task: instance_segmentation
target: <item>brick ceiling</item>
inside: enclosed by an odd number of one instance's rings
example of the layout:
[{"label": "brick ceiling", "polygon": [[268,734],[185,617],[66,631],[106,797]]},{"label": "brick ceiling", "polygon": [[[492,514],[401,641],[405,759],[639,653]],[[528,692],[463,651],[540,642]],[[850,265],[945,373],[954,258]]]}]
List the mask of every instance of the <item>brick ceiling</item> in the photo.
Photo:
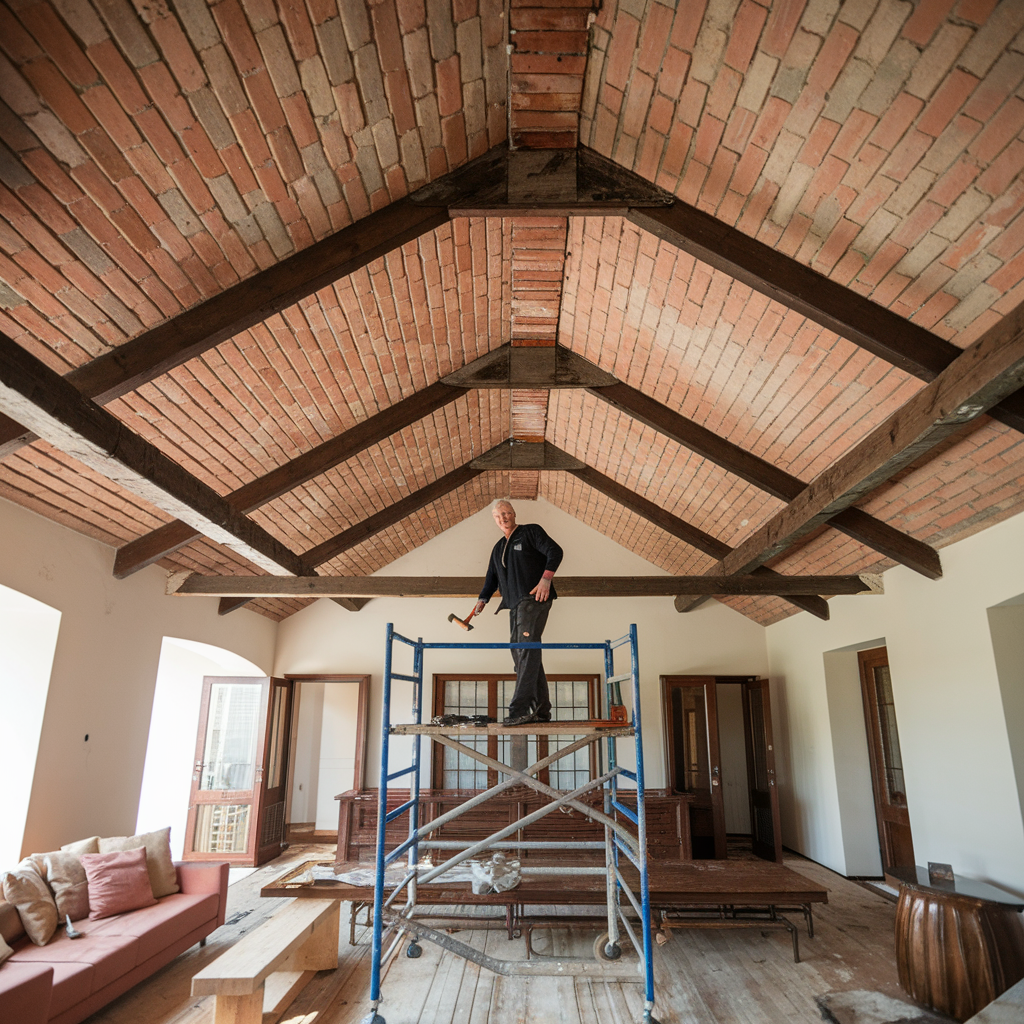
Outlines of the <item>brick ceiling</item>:
[{"label": "brick ceiling", "polygon": [[[92,0],[10,1],[0,15],[0,330],[65,374],[509,140],[520,148],[587,146],[731,226],[963,348],[1024,299],[1024,5],[1017,0],[696,0],[678,5],[642,0],[511,3],[511,36],[498,0]],[[558,343],[793,476],[811,480],[923,386],[923,382],[618,217],[458,217],[114,401],[106,409],[216,491],[226,495],[501,345]],[[300,554],[512,437],[548,441],[731,547],[759,528],[783,503],[582,391],[474,391],[251,513],[255,522]],[[1016,430],[985,417],[860,503],[862,510],[938,548],[1024,509],[1024,439]],[[320,567],[322,573],[369,574],[503,496],[542,497],[671,573],[704,573],[714,561],[564,472],[487,472]],[[40,440],[0,461],[0,495],[116,547],[173,518]],[[782,573],[880,572],[894,563],[835,530],[823,527],[772,564]],[[237,574],[257,571],[235,552],[200,539],[160,561],[166,568]],[[763,624],[796,611],[779,598],[722,599]],[[301,607],[302,601],[260,600],[249,607],[278,619]]]}]

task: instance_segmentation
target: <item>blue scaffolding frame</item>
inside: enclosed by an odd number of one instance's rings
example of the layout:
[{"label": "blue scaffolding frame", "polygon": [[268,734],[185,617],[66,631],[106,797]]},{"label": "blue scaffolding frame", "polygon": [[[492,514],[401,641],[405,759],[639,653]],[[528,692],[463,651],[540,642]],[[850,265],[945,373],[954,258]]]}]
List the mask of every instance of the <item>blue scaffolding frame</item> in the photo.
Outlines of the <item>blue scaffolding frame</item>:
[{"label": "blue scaffolding frame", "polygon": [[[419,955],[418,939],[425,939],[502,975],[523,977],[549,975],[642,982],[646,988],[641,1022],[653,1024],[654,990],[637,631],[634,623],[619,640],[587,643],[516,643],[426,642],[403,637],[389,622],[386,633],[371,960],[370,1011],[361,1024],[386,1024],[380,1013],[382,965],[396,953],[405,935],[412,936],[407,955]],[[532,866],[523,869],[527,875],[602,874],[606,879],[607,942],[595,946],[596,959],[498,960],[415,919],[418,885],[429,882],[457,864],[489,849],[604,851],[605,867]],[[496,724],[475,727],[423,725],[423,663],[426,650],[491,650],[495,649],[599,650],[604,652],[606,708],[622,704],[621,687],[628,680],[632,699],[632,720],[628,724],[604,723],[597,727],[570,721],[512,727]],[[499,783],[422,826],[420,822],[421,743],[423,735],[470,756],[498,773]],[[525,785],[549,797],[549,803],[478,842],[430,841],[430,832],[515,785]],[[524,769],[505,764],[459,742],[451,734],[519,736],[557,731],[579,738]],[[515,839],[515,833],[547,814],[564,807],[574,808],[605,827],[604,842],[525,841]],[[595,741],[604,741],[604,763],[598,777],[568,793],[548,787],[537,778],[543,769]],[[392,681],[411,682],[413,723],[391,723]],[[390,772],[389,743],[391,735],[412,736],[412,757],[409,766]],[[407,813],[409,824],[408,837],[389,851],[386,847],[386,825]],[[385,900],[385,869],[407,854],[405,876]],[[388,786],[409,776],[409,800],[388,812]],[[631,738],[635,746],[635,772],[619,765],[618,739]],[[639,977],[634,964],[617,964],[623,931],[641,960]],[[412,671],[404,674],[394,670],[394,644],[412,648]],[[419,863],[420,849],[457,851],[441,865]],[[619,778],[629,779],[635,786],[636,811],[620,800]],[[625,857],[640,875],[639,897],[622,874],[620,857]],[[629,671],[615,674],[615,651],[628,647]],[[604,792],[601,810],[579,799],[597,788]],[[407,902],[400,910],[391,909],[404,890]],[[395,935],[385,951],[385,933]],[[626,914],[627,907],[636,914],[635,922]]]}]

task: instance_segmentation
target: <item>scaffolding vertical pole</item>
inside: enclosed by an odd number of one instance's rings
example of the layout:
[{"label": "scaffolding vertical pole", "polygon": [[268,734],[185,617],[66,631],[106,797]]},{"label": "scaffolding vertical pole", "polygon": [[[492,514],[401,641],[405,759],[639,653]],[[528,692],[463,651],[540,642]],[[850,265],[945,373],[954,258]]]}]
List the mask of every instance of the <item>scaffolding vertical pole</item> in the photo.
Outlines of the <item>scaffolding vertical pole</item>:
[{"label": "scaffolding vertical pole", "polygon": [[651,1021],[654,1002],[653,951],[651,921],[649,875],[647,848],[644,762],[642,736],[639,676],[637,626],[631,623],[629,633],[630,645],[634,740],[636,760],[637,816],[640,879],[641,883],[642,931],[644,957],[645,985],[644,1021]]},{"label": "scaffolding vertical pole", "polygon": [[[412,804],[409,815],[409,837],[413,841],[409,851],[408,864],[411,877],[409,884],[409,895],[407,904],[411,916],[417,900],[417,871],[419,842],[418,838],[421,779],[421,750],[422,736],[417,733],[413,738],[412,763],[410,790],[410,797]],[[423,640],[421,636],[415,645],[413,667],[413,700],[412,707],[414,723],[418,726],[422,724],[423,696]]]},{"label": "scaffolding vertical pole", "polygon": [[392,660],[394,630],[393,623],[388,623],[386,629],[385,661],[383,682],[380,772],[378,787],[377,845],[375,868],[373,930],[371,956],[371,1009],[370,1020],[376,1019],[380,1000],[383,921],[385,856],[385,833],[387,821],[387,797],[388,781]]},{"label": "scaffolding vertical pole", "polygon": [[[607,890],[606,895],[608,926],[608,953],[614,956],[619,948],[618,891],[617,869],[618,865],[618,849],[611,828],[605,825],[605,855],[607,878]],[[611,707],[614,702],[614,684],[606,681],[614,677],[614,653],[611,641],[605,641],[605,669],[607,706],[606,713],[610,718]],[[604,790],[604,811],[610,818],[615,815],[613,806],[617,793],[617,776],[613,776],[606,784]],[[611,735],[606,738],[607,754],[606,771],[611,772],[617,765],[617,739]]]}]

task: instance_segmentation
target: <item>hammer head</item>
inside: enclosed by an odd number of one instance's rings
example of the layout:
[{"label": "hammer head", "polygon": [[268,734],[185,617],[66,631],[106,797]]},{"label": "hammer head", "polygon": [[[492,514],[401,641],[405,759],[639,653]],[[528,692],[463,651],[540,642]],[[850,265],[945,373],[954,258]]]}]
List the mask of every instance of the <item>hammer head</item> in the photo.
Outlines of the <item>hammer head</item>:
[{"label": "hammer head", "polygon": [[455,623],[465,630],[469,631],[474,628],[471,624],[456,616],[454,612],[448,615],[448,621]]}]

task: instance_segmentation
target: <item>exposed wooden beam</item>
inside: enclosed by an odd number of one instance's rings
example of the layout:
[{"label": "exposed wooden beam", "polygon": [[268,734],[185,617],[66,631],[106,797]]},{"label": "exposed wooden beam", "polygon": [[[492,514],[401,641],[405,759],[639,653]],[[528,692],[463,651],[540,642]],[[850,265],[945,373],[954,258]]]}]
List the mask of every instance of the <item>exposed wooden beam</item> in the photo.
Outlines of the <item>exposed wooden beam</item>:
[{"label": "exposed wooden beam", "polygon": [[[436,382],[419,392],[401,401],[227,495],[225,501],[238,512],[247,513],[351,458],[367,448],[428,415],[465,394],[465,390]],[[165,557],[194,539],[199,534],[187,524],[177,521],[165,525],[121,547],[115,556],[114,573],[116,578],[122,579]]]},{"label": "exposed wooden beam", "polygon": [[803,489],[795,499],[713,568],[710,573],[727,576],[749,572],[781,552],[818,525],[848,507],[887,480],[1024,383],[1024,307],[1023,303],[969,347],[939,376]]},{"label": "exposed wooden beam", "polygon": [[[589,486],[603,493],[617,503],[641,516],[656,526],[687,544],[717,559],[722,559],[731,551],[731,547],[667,511],[609,477],[590,467],[572,471],[573,475]],[[786,599],[789,603],[824,620],[829,618],[828,602],[816,595],[789,595]],[[778,575],[766,567],[760,567],[756,572],[763,575]]]},{"label": "exposed wooden beam", "polygon": [[[223,616],[250,603],[254,598],[242,597],[222,597],[219,603],[218,614]],[[356,598],[342,598],[331,598],[334,602],[347,610],[356,612],[369,603],[370,599]]]},{"label": "exposed wooden beam", "polygon": [[[636,225],[797,312],[920,379],[931,382],[963,352],[961,348],[881,306],[701,210],[677,200],[670,206],[631,208],[627,218]],[[1008,396],[990,410],[991,415],[1017,430],[1024,431],[1024,395]]]},{"label": "exposed wooden beam", "polygon": [[444,382],[453,386],[482,389],[542,388],[556,389],[601,386],[616,383],[616,378],[564,346],[556,345],[515,347],[506,343],[499,348],[442,378]]},{"label": "exposed wooden beam", "polygon": [[[345,530],[304,553],[303,558],[310,565],[317,566],[329,561],[461,486],[469,482],[483,471],[466,464]],[[220,614],[225,614],[248,603],[249,598],[222,598]],[[337,602],[352,611],[358,611],[362,604],[358,608],[342,603],[348,599],[339,598]]]},{"label": "exposed wooden beam", "polygon": [[[691,450],[778,498],[789,502],[806,487],[804,482],[679,414],[627,384],[620,382],[610,386],[588,389],[591,393]],[[858,509],[848,508],[830,520],[829,525],[890,558],[932,579],[943,575],[937,550]]]},{"label": "exposed wooden beam", "polygon": [[[404,197],[233,286],[65,375],[67,380],[84,395],[104,404],[129,392],[279,312],[448,220],[447,207],[425,205]],[[0,457],[32,440],[17,423],[0,423]]]},{"label": "exposed wooden beam", "polygon": [[[320,576],[303,578],[259,576],[225,577],[179,573],[168,576],[167,594],[178,596],[278,597],[333,597],[356,598],[389,597],[418,597],[475,598],[483,587],[484,577],[421,577],[375,576],[339,577]],[[835,576],[770,576],[758,574],[726,577],[686,576],[556,577],[557,592],[564,597],[671,597],[679,593],[773,595],[814,591],[833,594],[882,594],[883,588],[881,576],[870,574]]]},{"label": "exposed wooden beam", "polygon": [[306,576],[311,569],[302,559],[235,509],[215,492],[132,431],[11,339],[0,333],[0,410],[23,424],[62,451],[169,514],[174,515],[200,533],[232,549],[267,572]]},{"label": "exposed wooden beam", "polygon": [[554,471],[578,469],[584,464],[547,441],[524,441],[514,438],[510,438],[471,461],[474,468],[503,471],[521,469]]},{"label": "exposed wooden beam", "polygon": [[349,611],[358,612],[369,603],[371,599],[367,598],[355,598],[337,597],[330,600]]}]

